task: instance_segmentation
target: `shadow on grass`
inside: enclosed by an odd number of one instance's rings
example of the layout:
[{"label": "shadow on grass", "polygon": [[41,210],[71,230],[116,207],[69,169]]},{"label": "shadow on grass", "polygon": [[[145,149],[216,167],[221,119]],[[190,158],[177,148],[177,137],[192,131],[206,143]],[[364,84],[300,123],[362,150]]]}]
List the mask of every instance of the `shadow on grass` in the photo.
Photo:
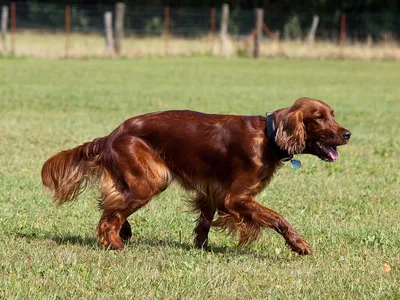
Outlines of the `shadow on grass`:
[{"label": "shadow on grass", "polygon": [[[17,237],[29,240],[35,240],[52,241],[59,245],[76,245],[84,247],[88,249],[101,249],[95,236],[92,237],[75,235],[55,235],[52,233],[43,231],[41,232],[34,232],[14,233]],[[286,255],[277,256],[272,253],[261,254],[256,252],[248,247],[222,246],[211,245],[209,253],[217,254],[226,254],[230,256],[250,256],[253,258],[262,260],[266,259],[275,261],[280,260],[293,260],[294,257],[291,258]],[[196,250],[200,251],[191,244],[183,242],[171,241],[172,240],[152,238],[141,238],[137,240],[134,239],[128,242],[125,242],[125,249],[136,248],[140,248],[141,246],[158,248],[167,247],[173,249],[182,249],[186,251]]]},{"label": "shadow on grass", "polygon": [[47,232],[39,232],[21,233],[19,232],[14,234],[17,236],[29,240],[51,240],[59,245],[65,245],[69,244],[74,245],[78,245],[86,247],[93,248],[97,247],[98,243],[96,238],[92,237],[73,235],[62,235],[56,236],[51,233]]},{"label": "shadow on grass", "polygon": [[[137,245],[149,246],[154,247],[163,247],[178,248],[189,251],[190,250],[196,250],[198,249],[194,247],[194,244],[182,242],[172,241],[164,239],[160,239],[154,238],[148,237],[150,238],[143,238],[129,242],[128,244]],[[209,252],[220,253],[224,253],[229,252],[230,248],[231,247],[223,246],[211,246]]]},{"label": "shadow on grass", "polygon": [[[78,245],[91,248],[100,247],[95,236],[91,237],[76,235],[54,235],[54,233],[46,232],[45,231],[39,232],[25,232],[23,233],[19,232],[15,233],[16,236],[29,240],[51,240],[56,243],[60,245]],[[131,240],[124,243],[127,248],[136,246],[164,247],[173,248],[178,248],[189,251],[195,249],[193,245],[188,243],[166,240],[168,239],[146,238],[141,238],[137,240],[133,237]],[[212,252],[217,253],[223,253],[227,252],[228,247],[212,247]]]}]

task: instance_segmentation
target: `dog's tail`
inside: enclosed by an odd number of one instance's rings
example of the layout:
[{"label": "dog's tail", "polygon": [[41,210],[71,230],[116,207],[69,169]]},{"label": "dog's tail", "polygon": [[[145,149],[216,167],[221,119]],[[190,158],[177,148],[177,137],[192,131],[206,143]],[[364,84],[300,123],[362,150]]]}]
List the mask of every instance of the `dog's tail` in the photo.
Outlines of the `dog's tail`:
[{"label": "dog's tail", "polygon": [[99,179],[104,172],[104,168],[101,163],[101,156],[107,146],[107,137],[95,139],[91,142],[85,143],[73,149],[62,151],[49,158],[44,164],[42,168],[41,174],[43,186],[47,188],[53,193],[53,199],[61,205],[65,202],[74,200],[80,194],[85,190],[89,183]]}]

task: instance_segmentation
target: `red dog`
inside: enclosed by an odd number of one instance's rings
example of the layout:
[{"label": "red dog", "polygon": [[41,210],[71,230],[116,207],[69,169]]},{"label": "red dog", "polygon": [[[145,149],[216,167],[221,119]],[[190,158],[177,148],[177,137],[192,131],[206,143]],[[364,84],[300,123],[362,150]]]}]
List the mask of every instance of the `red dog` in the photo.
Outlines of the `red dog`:
[{"label": "red dog", "polygon": [[[260,228],[271,227],[283,236],[292,250],[300,254],[311,254],[311,248],[282,216],[256,202],[253,198],[264,189],[284,162],[297,154],[312,154],[325,161],[334,161],[339,157],[335,147],[348,143],[351,133],[335,121],[333,110],[322,101],[302,97],[290,107],[277,110],[267,117],[206,114],[190,111],[170,111],[146,114],[126,120],[109,135],[59,153],[47,160],[42,169],[42,179],[44,186],[54,191],[54,199],[61,204],[74,199],[84,190],[88,182],[98,181],[101,191],[100,209],[104,210],[97,229],[98,239],[103,246],[118,249],[124,248],[121,239],[129,239],[132,234],[127,218],[134,212],[146,204],[156,195],[164,191],[174,179],[186,189],[195,191],[196,195],[192,202],[194,209],[200,213],[195,230],[195,245],[200,248],[207,248],[210,225],[221,227],[232,233],[239,232],[240,244],[251,242],[259,236]],[[216,211],[219,216],[213,223]]]}]

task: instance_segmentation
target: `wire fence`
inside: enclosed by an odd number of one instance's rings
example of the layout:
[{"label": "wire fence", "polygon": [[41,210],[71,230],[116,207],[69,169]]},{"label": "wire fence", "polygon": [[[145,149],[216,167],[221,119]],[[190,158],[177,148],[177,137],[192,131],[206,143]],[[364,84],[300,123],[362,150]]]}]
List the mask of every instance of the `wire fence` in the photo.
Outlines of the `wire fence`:
[{"label": "wire fence", "polygon": [[[167,16],[165,7],[139,7],[126,5],[123,20],[124,38],[156,38],[164,35],[167,31],[171,39],[175,38],[183,40],[205,39],[211,35],[218,35],[221,27],[222,17],[222,7],[206,8],[170,7]],[[400,18],[393,13],[349,13],[345,14],[338,12],[330,14],[318,14],[318,24],[315,31],[315,41],[319,42],[323,41],[337,44],[341,41],[347,43],[375,43],[390,42],[396,46],[400,39]],[[64,33],[66,29],[66,5],[62,3],[15,2],[15,18],[14,22],[17,34],[28,31],[40,34],[53,33]],[[279,41],[306,41],[309,34],[314,15],[308,11],[293,13],[286,13],[270,11],[264,11],[263,22],[266,30],[261,38],[265,41],[273,39]],[[70,8],[69,23],[71,33],[84,35],[93,34],[103,37],[105,29],[104,13],[113,12],[115,22],[115,5],[72,6]],[[231,8],[227,24],[227,29],[230,39],[235,41],[250,40],[254,37],[255,21],[255,11]],[[12,32],[12,18],[8,17],[3,35],[7,35],[10,28]],[[7,42],[3,36],[3,44]],[[251,47],[247,43],[244,48]]]},{"label": "wire fence", "polygon": [[[17,11],[16,20],[19,30],[32,29],[49,32],[63,31],[65,26],[64,20],[65,4],[60,3],[16,2]],[[400,18],[394,13],[347,13],[346,22],[346,31],[349,37],[356,37],[365,38],[370,34],[375,40],[379,40],[385,34],[391,33],[398,40],[400,33]],[[170,30],[172,34],[188,37],[207,34],[210,30],[210,8],[171,7],[170,12]],[[164,7],[141,7],[127,6],[124,23],[126,32],[130,34],[149,35],[162,34],[164,27]],[[306,11],[295,13],[272,12],[264,13],[264,20],[271,30],[282,32],[282,38],[303,38],[311,25],[313,14]],[[107,5],[83,6],[71,6],[71,31],[84,33],[91,32],[102,33],[104,29],[103,14],[107,11],[114,11],[114,6]],[[229,32],[233,35],[248,35],[254,28],[254,10],[231,9],[229,19]],[[338,38],[340,28],[340,13],[319,15],[319,23],[316,36],[320,38]],[[221,8],[216,8],[216,22],[220,23]]]}]

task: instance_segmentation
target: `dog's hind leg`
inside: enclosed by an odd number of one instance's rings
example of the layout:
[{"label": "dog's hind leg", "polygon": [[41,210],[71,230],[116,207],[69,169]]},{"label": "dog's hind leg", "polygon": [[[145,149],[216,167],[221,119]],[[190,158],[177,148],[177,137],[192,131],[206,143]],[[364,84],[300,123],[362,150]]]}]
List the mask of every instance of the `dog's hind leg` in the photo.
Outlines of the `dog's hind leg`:
[{"label": "dog's hind leg", "polygon": [[197,220],[197,224],[194,230],[195,236],[195,245],[197,248],[201,248],[208,251],[208,236],[211,225],[216,211],[216,207],[211,199],[199,193],[192,202],[194,207],[194,210],[200,212],[200,216]]},{"label": "dog's hind leg", "polygon": [[121,234],[123,239],[130,238],[131,234],[130,225],[126,219],[132,212],[131,204],[132,200],[129,191],[118,185],[118,182],[112,178],[108,173],[102,180],[101,185],[101,190],[102,194],[100,202],[100,208],[103,212],[97,228],[97,235],[100,243],[105,247],[110,247],[113,249],[123,249],[123,244],[121,240]]},{"label": "dog's hind leg", "polygon": [[105,247],[110,247],[113,249],[123,249],[123,244],[121,239],[129,239],[132,235],[129,223],[126,219],[133,213],[145,205],[151,200],[153,196],[161,192],[167,187],[171,180],[171,176],[169,170],[161,159],[156,154],[151,151],[143,141],[138,139],[128,144],[130,149],[126,151],[117,148],[116,152],[119,158],[120,174],[122,179],[116,181],[107,171],[101,182],[102,198],[100,202],[100,207],[103,211],[97,230],[99,242]]},{"label": "dog's hind leg", "polygon": [[[148,203],[152,198],[152,196],[156,194],[154,190],[149,190],[147,195],[141,194],[139,199],[135,193],[134,188],[124,192],[117,191],[119,190],[114,186],[110,189],[103,190],[103,195],[100,203],[100,207],[103,211],[97,230],[99,241],[104,247],[110,247],[117,250],[123,248],[123,244],[121,240],[129,240],[132,235],[130,226],[127,218],[133,213]],[[138,182],[138,186],[140,186],[140,182]]]}]

